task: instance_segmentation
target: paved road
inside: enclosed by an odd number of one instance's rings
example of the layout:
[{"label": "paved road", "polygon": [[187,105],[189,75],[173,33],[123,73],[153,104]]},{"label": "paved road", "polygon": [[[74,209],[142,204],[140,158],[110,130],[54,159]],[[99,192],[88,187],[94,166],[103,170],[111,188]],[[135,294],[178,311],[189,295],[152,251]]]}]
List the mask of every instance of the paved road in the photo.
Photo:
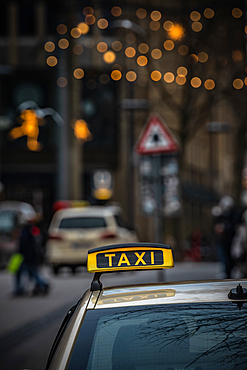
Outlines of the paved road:
[{"label": "paved road", "polygon": [[[0,272],[0,348],[1,370],[21,370],[25,369],[36,370],[43,370],[47,359],[48,354],[54,338],[62,320],[66,312],[72,305],[76,303],[83,293],[89,286],[92,279],[92,275],[87,273],[83,268],[75,275],[71,275],[69,271],[65,269],[58,277],[53,277],[50,273],[50,269],[46,268],[42,271],[49,279],[51,283],[51,290],[50,294],[44,297],[31,297],[30,295],[20,298],[12,298],[11,293],[13,280],[12,276],[3,271]],[[222,271],[219,263],[188,263],[177,263],[174,269],[164,271],[163,277],[157,271],[133,272],[129,272],[105,275],[102,279],[104,285],[114,285],[129,284],[134,282],[139,283],[155,282],[163,278],[165,281],[196,280],[204,280],[216,278],[222,278]]]}]

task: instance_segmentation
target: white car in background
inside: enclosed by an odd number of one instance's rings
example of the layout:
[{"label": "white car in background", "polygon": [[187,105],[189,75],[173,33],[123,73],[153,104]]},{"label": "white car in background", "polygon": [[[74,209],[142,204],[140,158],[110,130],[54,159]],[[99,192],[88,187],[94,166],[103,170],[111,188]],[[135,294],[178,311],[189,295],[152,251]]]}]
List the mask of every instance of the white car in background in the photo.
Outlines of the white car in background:
[{"label": "white car in background", "polygon": [[116,244],[120,243],[137,242],[138,238],[136,232],[130,229],[124,224],[122,216],[122,209],[117,206],[90,206],[88,207],[78,207],[59,210],[54,214],[48,230],[48,238],[46,246],[46,251],[47,261],[52,267],[54,274],[57,274],[61,267],[69,266],[74,274],[78,266],[86,265],[88,250],[99,246]]}]

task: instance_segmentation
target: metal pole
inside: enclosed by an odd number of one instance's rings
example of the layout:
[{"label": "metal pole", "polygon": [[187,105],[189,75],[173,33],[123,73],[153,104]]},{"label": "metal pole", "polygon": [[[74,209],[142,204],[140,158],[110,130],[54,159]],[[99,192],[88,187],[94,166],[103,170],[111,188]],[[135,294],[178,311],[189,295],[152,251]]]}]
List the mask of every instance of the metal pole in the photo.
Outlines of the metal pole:
[{"label": "metal pole", "polygon": [[[134,111],[131,107],[129,116],[130,120],[128,130],[128,134],[127,140],[129,141],[128,152],[128,161],[127,168],[128,172],[127,179],[128,186],[127,201],[127,213],[130,225],[134,228],[135,221],[134,218],[134,210],[135,190],[134,169],[133,158],[134,136]],[[130,30],[139,36],[141,41],[146,40],[147,35],[145,31],[138,25],[131,21],[127,19],[123,20],[114,21],[110,23],[110,29],[120,29],[122,28],[128,31]],[[129,95],[130,100],[134,98],[134,82],[129,82]]]},{"label": "metal pole", "polygon": [[153,157],[154,167],[154,186],[155,198],[156,206],[154,216],[154,223],[155,239],[155,243],[162,243],[162,228],[161,209],[160,211],[161,206],[161,202],[162,196],[161,192],[160,173],[160,156],[155,156]]},{"label": "metal pole", "polygon": [[[57,199],[65,200],[69,198],[69,142],[69,103],[68,84],[64,87],[57,87],[58,91],[58,110],[63,119],[64,123],[63,125],[58,127],[59,132],[58,135],[58,157],[57,161],[58,165],[57,188]],[[67,58],[66,51],[61,50],[59,55],[58,72],[58,77],[64,77],[68,80],[68,73]]]},{"label": "metal pole", "polygon": [[[134,228],[135,220],[134,221],[135,201],[135,191],[134,170],[133,158],[134,138],[135,123],[134,118],[134,109],[130,109],[129,112],[129,117],[128,138],[129,145],[128,150],[128,219],[131,227]],[[129,82],[129,98],[132,99],[134,98],[134,89],[133,82]]]},{"label": "metal pole", "polygon": [[[162,156],[158,155],[153,157],[154,167],[154,184],[155,200],[156,206],[154,216],[155,241],[155,243],[163,243],[163,217],[162,208],[163,204],[162,199],[162,188],[160,172],[161,166],[161,157]],[[158,281],[162,283],[165,279],[165,271],[163,270],[158,270]]]}]

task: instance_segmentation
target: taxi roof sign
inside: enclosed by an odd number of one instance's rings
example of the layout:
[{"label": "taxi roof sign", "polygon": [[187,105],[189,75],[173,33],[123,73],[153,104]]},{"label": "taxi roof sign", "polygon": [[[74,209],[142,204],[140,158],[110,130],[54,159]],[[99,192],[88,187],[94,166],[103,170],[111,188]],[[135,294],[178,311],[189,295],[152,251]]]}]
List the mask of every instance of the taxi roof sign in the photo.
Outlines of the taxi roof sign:
[{"label": "taxi roof sign", "polygon": [[91,273],[99,273],[119,271],[155,269],[168,269],[174,267],[173,255],[171,247],[169,245],[153,243],[128,243],[124,244],[120,244],[101,247],[93,249],[88,251],[87,270]]}]

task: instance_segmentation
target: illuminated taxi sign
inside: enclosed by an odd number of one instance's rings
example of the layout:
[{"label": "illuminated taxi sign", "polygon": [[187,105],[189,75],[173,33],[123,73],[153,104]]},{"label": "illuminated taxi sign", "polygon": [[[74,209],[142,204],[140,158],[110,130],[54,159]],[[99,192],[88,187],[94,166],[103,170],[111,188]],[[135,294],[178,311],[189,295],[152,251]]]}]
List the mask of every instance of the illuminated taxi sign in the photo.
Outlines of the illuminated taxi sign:
[{"label": "illuminated taxi sign", "polygon": [[129,244],[124,244],[114,245],[93,249],[88,252],[88,262],[87,264],[88,272],[101,272],[127,270],[154,269],[172,268],[174,266],[172,250],[171,250],[170,246],[161,244],[141,243],[133,243]]}]

